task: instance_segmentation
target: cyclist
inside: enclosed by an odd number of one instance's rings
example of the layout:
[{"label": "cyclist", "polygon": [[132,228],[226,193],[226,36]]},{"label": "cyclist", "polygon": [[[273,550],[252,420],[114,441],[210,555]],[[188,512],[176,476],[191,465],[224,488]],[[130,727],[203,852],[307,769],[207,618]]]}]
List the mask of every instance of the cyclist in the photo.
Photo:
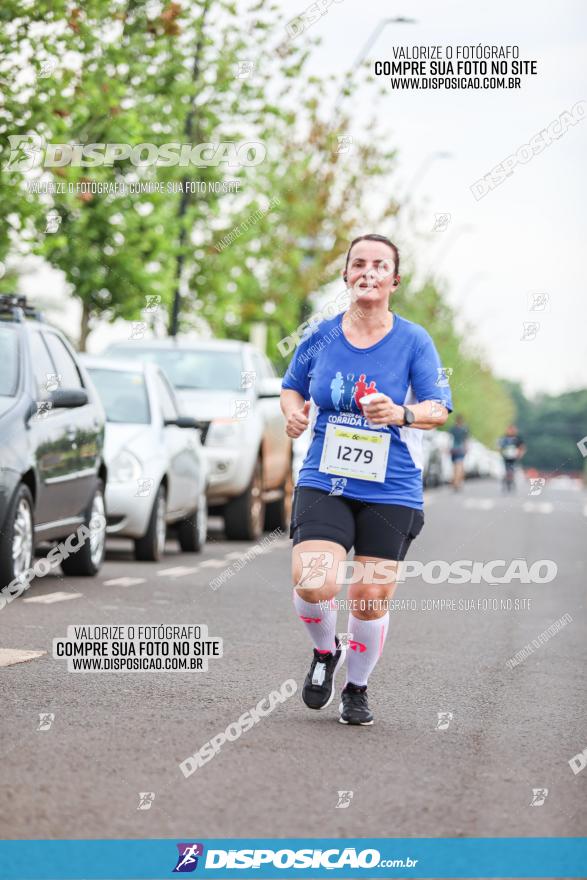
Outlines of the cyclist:
[{"label": "cyclist", "polygon": [[522,438],[519,434],[516,426],[512,423],[506,430],[505,434],[499,439],[498,444],[504,461],[505,469],[503,488],[505,492],[514,491],[515,485],[515,470],[517,462],[521,460],[526,451],[526,447]]},{"label": "cyclist", "polygon": [[[328,705],[334,696],[334,677],[344,660],[348,642],[347,680],[341,695],[340,722],[362,726],[374,723],[367,699],[367,682],[383,650],[389,622],[389,601],[395,589],[397,567],[423,526],[421,431],[442,425],[452,410],[451,395],[433,341],[424,328],[390,311],[389,299],[400,283],[398,248],[383,235],[366,234],[351,241],[343,276],[350,294],[349,308],[333,318],[310,324],[295,352],[282,383],[281,402],[288,436],[298,438],[310,424],[310,406],[313,401],[311,440],[295,490],[291,520],[293,597],[296,612],[303,622],[315,649],[301,695],[308,708],[319,710]],[[354,547],[354,572],[349,591],[350,616],[344,640],[336,636],[337,596],[344,578],[346,555]]]},{"label": "cyclist", "polygon": [[451,458],[453,465],[453,479],[452,483],[455,491],[461,490],[464,479],[464,460],[467,449],[467,442],[469,435],[469,430],[465,424],[462,415],[456,415],[455,424],[448,432],[452,435],[453,443],[451,453]]}]

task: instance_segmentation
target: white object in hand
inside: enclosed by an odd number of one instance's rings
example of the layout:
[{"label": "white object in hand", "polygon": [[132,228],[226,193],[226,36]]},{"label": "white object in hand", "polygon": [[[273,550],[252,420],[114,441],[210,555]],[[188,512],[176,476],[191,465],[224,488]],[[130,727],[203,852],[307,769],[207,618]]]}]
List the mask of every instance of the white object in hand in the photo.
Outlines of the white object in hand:
[{"label": "white object in hand", "polygon": [[[385,395],[380,392],[376,392],[365,395],[359,399],[359,402],[363,408],[367,406],[371,403],[384,397]],[[367,425],[372,428],[379,429],[385,427],[374,423],[370,422],[366,413],[364,414],[367,418]]]}]

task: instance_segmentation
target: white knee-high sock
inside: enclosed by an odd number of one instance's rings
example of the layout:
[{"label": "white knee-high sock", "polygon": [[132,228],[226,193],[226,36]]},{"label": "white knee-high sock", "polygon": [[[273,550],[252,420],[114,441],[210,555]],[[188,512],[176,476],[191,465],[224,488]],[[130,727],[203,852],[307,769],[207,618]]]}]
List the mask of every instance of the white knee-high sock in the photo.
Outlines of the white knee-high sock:
[{"label": "white knee-high sock", "polygon": [[369,676],[377,663],[382,652],[389,624],[389,611],[384,616],[373,620],[362,620],[349,614],[348,630],[352,635],[347,654],[347,681],[360,686],[367,685]]},{"label": "white knee-high sock", "polygon": [[327,607],[322,606],[318,603],[309,603],[300,597],[294,588],[293,595],[293,602],[298,615],[304,624],[316,649],[323,653],[336,651],[335,641],[337,610],[332,599]]}]

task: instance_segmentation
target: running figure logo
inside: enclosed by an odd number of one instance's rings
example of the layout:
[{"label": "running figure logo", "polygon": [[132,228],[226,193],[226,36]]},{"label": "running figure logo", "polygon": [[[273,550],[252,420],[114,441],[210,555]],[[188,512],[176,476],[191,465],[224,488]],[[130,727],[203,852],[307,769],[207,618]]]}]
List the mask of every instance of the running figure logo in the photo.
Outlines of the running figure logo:
[{"label": "running figure logo", "polygon": [[198,862],[198,857],[203,855],[204,848],[202,843],[178,843],[177,846],[179,853],[177,863],[172,872],[192,872],[196,869]]},{"label": "running figure logo", "polygon": [[336,808],[344,809],[349,807],[353,796],[353,791],[338,791],[338,801],[336,805]]},{"label": "running figure logo", "polygon": [[298,583],[295,587],[306,589],[317,589],[322,587],[325,582],[328,568],[332,567],[334,557],[333,553],[326,551],[306,551],[300,553],[302,564],[302,572]]},{"label": "running figure logo", "polygon": [[337,371],[335,376],[330,383],[331,397],[333,407],[337,410],[363,413],[362,407],[359,401],[363,396],[378,392],[375,380],[367,381],[367,377],[365,373],[360,374],[357,382],[353,373],[348,373],[345,379],[341,371]]},{"label": "running figure logo", "polygon": [[435,730],[445,730],[449,728],[450,723],[453,718],[453,712],[437,712],[438,718],[437,724]]},{"label": "running figure logo", "polygon": [[529,806],[542,806],[545,802],[546,798],[548,795],[548,788],[536,788],[532,790],[533,792],[532,799]]}]

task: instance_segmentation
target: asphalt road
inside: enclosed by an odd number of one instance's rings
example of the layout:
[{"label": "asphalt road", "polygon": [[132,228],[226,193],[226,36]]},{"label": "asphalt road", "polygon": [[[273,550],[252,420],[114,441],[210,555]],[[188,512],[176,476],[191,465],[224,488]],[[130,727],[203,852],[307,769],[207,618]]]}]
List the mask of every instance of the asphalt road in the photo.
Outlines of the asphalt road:
[{"label": "asphalt road", "polygon": [[[417,609],[394,611],[384,655],[370,683],[370,701],[377,720],[371,728],[351,728],[337,723],[338,698],[322,714],[308,711],[296,693],[186,779],[177,765],[289,678],[301,685],[312,654],[306,634],[291,610],[290,541],[281,538],[213,591],[209,582],[251,548],[225,540],[213,527],[204,554],[182,555],[171,541],[163,563],[134,563],[126,543],[112,544],[102,574],[94,580],[50,575],[34,583],[26,595],[0,612],[0,645],[19,653],[2,652],[1,779],[3,838],[287,837],[500,836],[580,836],[586,834],[587,769],[574,775],[568,760],[586,748],[587,630],[585,619],[585,492],[545,490],[539,497],[528,497],[526,486],[514,497],[503,497],[493,482],[469,483],[459,496],[444,488],[428,494],[425,529],[409,554],[419,560],[551,559],[559,566],[555,581],[544,584],[425,584],[420,577],[401,584],[394,598],[416,599]],[[65,662],[52,659],[52,641],[73,624],[161,624],[208,624],[209,635],[223,638],[224,656],[210,661],[208,672],[170,671],[80,674],[66,672]],[[424,610],[421,600],[527,599],[520,609]],[[512,669],[506,662],[564,614],[573,620]],[[549,789],[543,805],[530,806],[534,789]],[[138,809],[140,792],[155,793],[148,809]],[[39,730],[39,713],[55,714],[48,730]],[[352,792],[349,806],[337,807],[339,790]],[[452,712],[447,729],[439,729],[438,712]],[[346,631],[346,612],[339,612],[339,631]],[[44,652],[21,663],[23,651]]]}]

